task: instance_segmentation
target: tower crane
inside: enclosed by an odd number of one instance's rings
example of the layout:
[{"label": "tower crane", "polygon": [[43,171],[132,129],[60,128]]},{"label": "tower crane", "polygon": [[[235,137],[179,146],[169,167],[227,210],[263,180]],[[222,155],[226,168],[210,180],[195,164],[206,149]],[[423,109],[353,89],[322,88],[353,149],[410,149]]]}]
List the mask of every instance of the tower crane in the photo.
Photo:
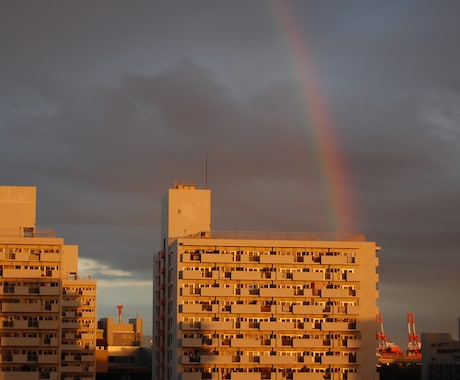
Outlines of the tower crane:
[{"label": "tower crane", "polygon": [[394,358],[403,356],[403,352],[395,343],[391,342],[387,336],[384,332],[383,321],[382,313],[378,313],[376,317],[377,327],[377,334],[378,346],[377,353],[380,357],[387,358]]},{"label": "tower crane", "polygon": [[408,331],[408,342],[407,357],[413,358],[420,359],[422,354],[421,347],[421,338],[417,335],[415,325],[415,317],[413,313],[407,313]]}]

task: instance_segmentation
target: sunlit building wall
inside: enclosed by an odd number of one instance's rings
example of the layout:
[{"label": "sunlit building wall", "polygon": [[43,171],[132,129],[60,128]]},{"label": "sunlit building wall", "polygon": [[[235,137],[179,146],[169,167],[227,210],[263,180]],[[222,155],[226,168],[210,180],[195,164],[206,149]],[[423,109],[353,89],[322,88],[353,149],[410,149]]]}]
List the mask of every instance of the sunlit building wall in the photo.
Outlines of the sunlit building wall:
[{"label": "sunlit building wall", "polygon": [[151,351],[150,347],[143,347],[143,320],[139,317],[129,319],[127,323],[123,322],[120,314],[118,322],[111,318],[101,318],[98,323],[97,377],[103,379],[118,378],[123,376],[131,378],[135,374],[139,375],[139,378],[150,378],[151,370]]},{"label": "sunlit building wall", "polygon": [[0,380],[37,380],[41,379],[62,380],[95,379],[96,283],[92,280],[79,278],[77,269],[78,247],[74,245],[65,245],[63,239],[55,237],[54,232],[49,230],[36,230],[36,187],[28,187],[0,186],[0,334],[1,338],[0,359]]},{"label": "sunlit building wall", "polygon": [[[375,316],[377,312],[378,282],[376,253],[379,249],[374,242],[367,242],[362,235],[349,235],[337,240],[335,236],[320,234],[225,232],[210,231],[210,204],[194,208],[209,211],[203,215],[192,214],[190,227],[182,223],[181,230],[187,231],[187,235],[170,237],[166,234],[162,235],[164,248],[154,258],[153,333],[153,380],[247,379],[293,380],[312,379],[376,379],[376,340]],[[201,201],[204,193],[210,203],[210,191],[178,185],[164,199],[163,212],[168,211],[169,224],[174,216],[182,217],[184,208],[192,211],[194,200]],[[180,197],[172,198],[171,193],[180,193]]]}]

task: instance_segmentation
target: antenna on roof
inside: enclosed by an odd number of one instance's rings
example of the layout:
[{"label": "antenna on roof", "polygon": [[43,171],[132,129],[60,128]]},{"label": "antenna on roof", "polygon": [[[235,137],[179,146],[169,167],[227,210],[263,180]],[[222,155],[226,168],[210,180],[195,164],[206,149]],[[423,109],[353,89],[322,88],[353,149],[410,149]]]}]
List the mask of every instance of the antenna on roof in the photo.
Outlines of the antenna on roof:
[{"label": "antenna on roof", "polygon": [[122,313],[123,307],[122,305],[118,305],[116,306],[118,310],[119,322],[119,324],[122,324],[123,319],[122,318]]},{"label": "antenna on roof", "polygon": [[205,158],[205,189],[209,188],[208,187],[208,172],[207,157],[207,153],[206,151]]}]

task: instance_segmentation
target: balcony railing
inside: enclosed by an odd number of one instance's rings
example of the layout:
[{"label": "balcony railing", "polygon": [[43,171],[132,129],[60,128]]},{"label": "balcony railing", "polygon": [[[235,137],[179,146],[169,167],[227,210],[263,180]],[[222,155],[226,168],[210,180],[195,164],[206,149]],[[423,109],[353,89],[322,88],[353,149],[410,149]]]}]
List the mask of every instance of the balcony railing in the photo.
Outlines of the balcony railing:
[{"label": "balcony railing", "polygon": [[321,232],[287,232],[265,231],[228,231],[213,231],[208,234],[203,234],[199,233],[190,236],[195,238],[212,239],[236,239],[259,240],[294,240],[317,241],[366,241],[364,234],[356,233],[343,233]]}]

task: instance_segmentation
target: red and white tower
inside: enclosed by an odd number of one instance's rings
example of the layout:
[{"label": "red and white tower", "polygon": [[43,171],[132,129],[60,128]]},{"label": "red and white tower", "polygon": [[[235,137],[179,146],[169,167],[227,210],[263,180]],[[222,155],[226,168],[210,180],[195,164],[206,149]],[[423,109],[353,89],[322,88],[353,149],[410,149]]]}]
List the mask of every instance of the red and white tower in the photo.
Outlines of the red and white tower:
[{"label": "red and white tower", "polygon": [[407,353],[408,357],[415,358],[421,358],[422,351],[421,350],[421,338],[417,335],[415,325],[415,317],[413,313],[407,313],[408,331],[408,346]]}]

